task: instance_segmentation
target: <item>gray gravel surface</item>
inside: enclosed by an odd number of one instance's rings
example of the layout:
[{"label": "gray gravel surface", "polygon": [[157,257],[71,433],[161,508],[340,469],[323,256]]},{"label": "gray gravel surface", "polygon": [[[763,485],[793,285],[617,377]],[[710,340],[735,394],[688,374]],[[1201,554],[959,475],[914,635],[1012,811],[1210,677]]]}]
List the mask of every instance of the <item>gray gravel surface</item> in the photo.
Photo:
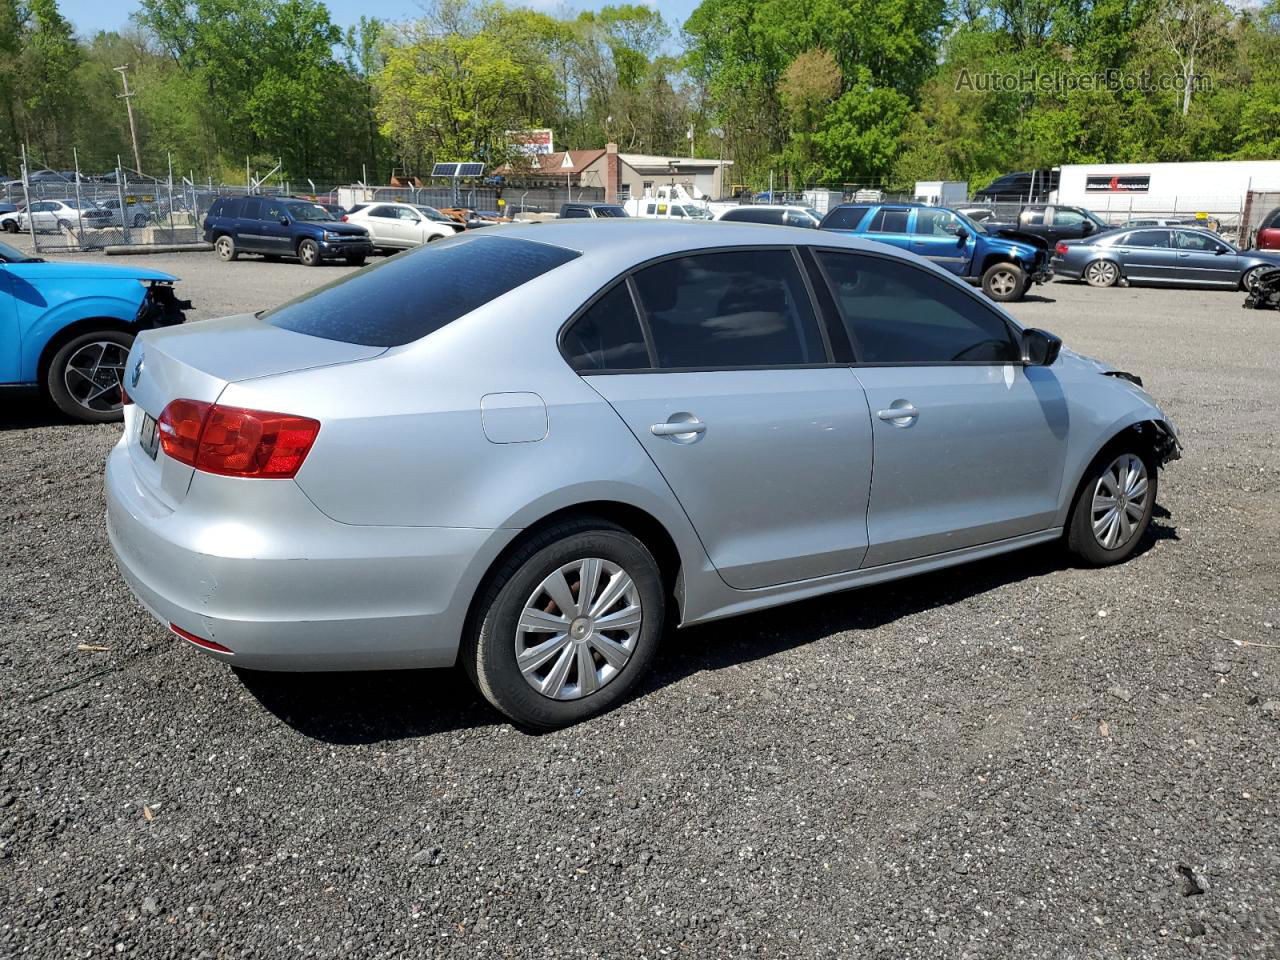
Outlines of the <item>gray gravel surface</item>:
[{"label": "gray gravel surface", "polygon": [[[567,731],[532,737],[507,726],[451,671],[351,676],[236,675],[167,635],[135,603],[114,573],[102,526],[101,463],[119,428],[67,425],[33,402],[0,413],[0,957],[704,957],[1065,958],[1280,956],[1280,507],[1280,315],[1241,311],[1241,293],[1113,289],[1054,283],[1014,310],[1022,320],[1057,331],[1072,346],[1142,374],[1183,430],[1187,456],[1164,473],[1157,521],[1140,555],[1119,569],[1074,570],[1051,548],[673,634],[642,693],[615,712]],[[177,254],[143,261],[179,273],[200,317],[267,306],[345,271]]]}]

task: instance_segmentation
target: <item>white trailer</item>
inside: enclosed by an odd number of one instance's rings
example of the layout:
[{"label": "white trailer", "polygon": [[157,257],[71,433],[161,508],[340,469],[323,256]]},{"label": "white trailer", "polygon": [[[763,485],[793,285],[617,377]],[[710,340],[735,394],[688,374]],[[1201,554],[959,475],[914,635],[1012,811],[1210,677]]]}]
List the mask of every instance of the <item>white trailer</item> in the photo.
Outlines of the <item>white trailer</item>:
[{"label": "white trailer", "polygon": [[968,183],[963,181],[917,181],[915,186],[914,201],[934,206],[954,207],[965,204],[969,197]]},{"label": "white trailer", "polygon": [[1189,218],[1202,213],[1222,219],[1237,216],[1244,210],[1247,194],[1251,191],[1280,190],[1280,160],[1159,163],[1130,163],[1063,165],[1060,169],[1058,190],[1053,200],[1064,205],[1082,206],[1094,211],[1107,220],[1116,221],[1133,213],[1183,215]]}]

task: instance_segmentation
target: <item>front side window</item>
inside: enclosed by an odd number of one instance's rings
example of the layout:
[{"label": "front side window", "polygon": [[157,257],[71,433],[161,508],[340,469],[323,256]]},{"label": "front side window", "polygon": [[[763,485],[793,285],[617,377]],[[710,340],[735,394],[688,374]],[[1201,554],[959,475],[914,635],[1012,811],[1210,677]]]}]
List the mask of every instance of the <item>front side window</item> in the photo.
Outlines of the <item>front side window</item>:
[{"label": "front side window", "polygon": [[596,218],[623,218],[627,216],[626,212],[621,206],[615,205],[601,205],[594,208]]},{"label": "front side window", "polygon": [[565,333],[562,340],[563,351],[573,369],[585,373],[603,371],[646,369],[650,367],[649,356],[638,317],[626,283],[617,284],[576,320]]},{"label": "front side window", "polygon": [[278,222],[285,217],[285,213],[283,205],[278,202],[272,201],[264,201],[264,207],[262,219],[273,222]]},{"label": "front side window", "polygon": [[1020,353],[1008,324],[997,314],[958,286],[906,263],[860,254],[824,251],[817,253],[860,363],[915,364],[953,362],[1006,363],[1020,361]]},{"label": "front side window", "polygon": [[258,316],[271,324],[303,334],[357,344],[386,347],[399,346],[420,339],[506,293],[582,255],[578,252],[542,242],[472,233],[439,240],[347,275]]},{"label": "front side window", "polygon": [[929,208],[922,208],[917,211],[914,233],[919,235],[934,236],[947,236],[955,234],[960,225],[957,217],[949,211],[943,209]]},{"label": "front side window", "polygon": [[397,207],[396,214],[399,219],[411,222],[418,222],[421,218],[414,208],[406,207]]},{"label": "front side window", "polygon": [[294,220],[306,222],[317,222],[332,221],[336,219],[330,212],[320,205],[312,203],[291,203],[286,205],[287,211]]},{"label": "front side window", "polygon": [[1141,230],[1129,234],[1120,240],[1121,245],[1133,247],[1154,248],[1170,248],[1170,238],[1168,230]]},{"label": "front side window", "polygon": [[868,233],[906,233],[909,215],[909,209],[881,208],[874,216],[868,228]]},{"label": "front side window", "polygon": [[228,218],[240,218],[244,205],[244,198],[232,198],[225,201],[220,214]]},{"label": "front side window", "polygon": [[259,198],[251,197],[243,198],[241,211],[239,215],[242,219],[260,219],[262,202]]},{"label": "front side window", "polygon": [[1034,225],[1038,226],[1044,224],[1044,210],[1030,210],[1022,213],[1022,224],[1030,226]]},{"label": "front side window", "polygon": [[1226,249],[1221,243],[1204,234],[1188,231],[1175,231],[1174,235],[1178,249],[1213,253],[1217,251]]},{"label": "front side window", "polygon": [[826,350],[795,259],[790,250],[743,250],[731,252],[693,255],[660,262],[636,273],[635,284],[650,331],[659,368],[733,368],[826,363]]},{"label": "front side window", "polygon": [[1086,218],[1077,211],[1060,208],[1056,208],[1053,217],[1053,226],[1072,227],[1078,226],[1084,223]]}]

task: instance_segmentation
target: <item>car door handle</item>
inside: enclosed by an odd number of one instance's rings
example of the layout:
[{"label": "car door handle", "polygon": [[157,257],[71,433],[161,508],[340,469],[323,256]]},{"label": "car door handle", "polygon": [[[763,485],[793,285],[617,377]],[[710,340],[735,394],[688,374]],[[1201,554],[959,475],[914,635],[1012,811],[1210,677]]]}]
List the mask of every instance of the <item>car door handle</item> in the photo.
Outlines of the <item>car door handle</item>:
[{"label": "car door handle", "polygon": [[672,439],[678,442],[689,442],[706,433],[707,424],[690,414],[675,414],[668,421],[651,425],[650,430],[654,436]]},{"label": "car door handle", "polygon": [[877,417],[886,421],[893,422],[903,420],[911,420],[919,417],[919,411],[912,405],[907,404],[900,406],[896,406],[877,411]]}]

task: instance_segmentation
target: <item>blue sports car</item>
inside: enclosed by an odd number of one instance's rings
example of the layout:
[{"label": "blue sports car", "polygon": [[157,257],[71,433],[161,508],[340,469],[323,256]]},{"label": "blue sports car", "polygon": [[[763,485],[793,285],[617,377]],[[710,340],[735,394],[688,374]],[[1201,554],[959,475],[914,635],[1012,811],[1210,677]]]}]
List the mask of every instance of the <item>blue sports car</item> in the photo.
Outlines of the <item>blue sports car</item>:
[{"label": "blue sports car", "polygon": [[177,300],[173,286],[177,278],[160,271],[70,262],[50,263],[0,242],[0,388],[38,389],[67,415],[84,422],[104,422],[121,419],[126,386],[122,381],[125,362],[137,331],[180,323],[191,303]]}]

